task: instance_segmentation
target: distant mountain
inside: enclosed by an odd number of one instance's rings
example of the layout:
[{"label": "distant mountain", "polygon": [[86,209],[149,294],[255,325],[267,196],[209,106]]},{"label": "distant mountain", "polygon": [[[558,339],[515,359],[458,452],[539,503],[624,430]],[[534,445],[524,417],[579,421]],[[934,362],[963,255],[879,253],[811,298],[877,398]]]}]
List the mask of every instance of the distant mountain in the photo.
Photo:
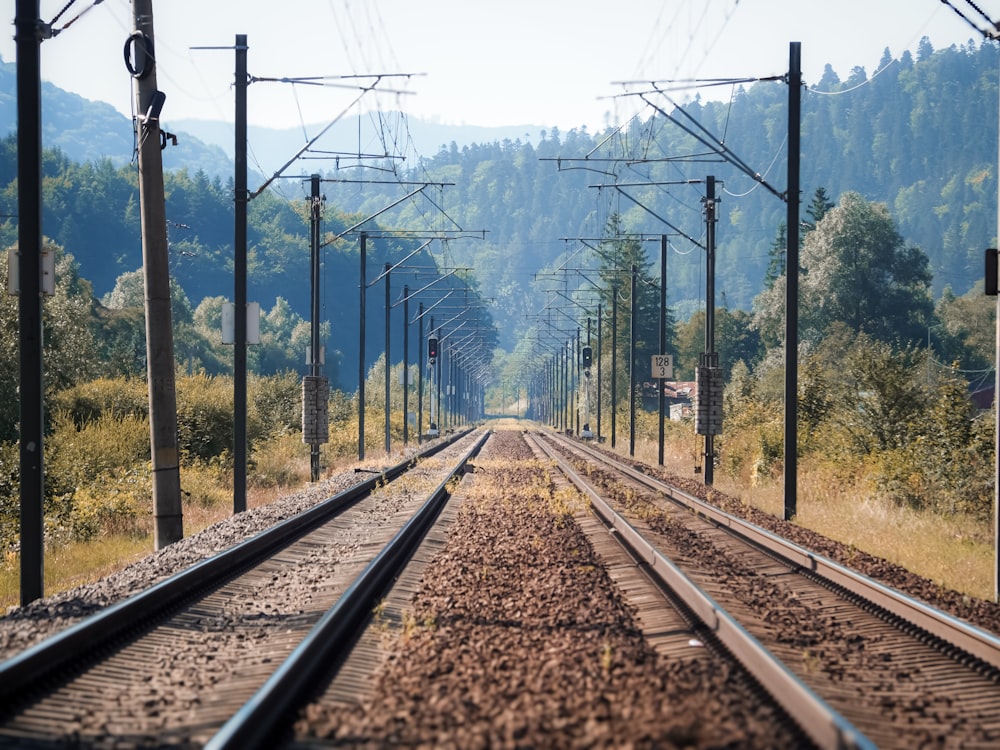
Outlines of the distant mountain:
[{"label": "distant mountain", "polygon": [[[434,156],[454,143],[460,146],[519,140],[523,143],[538,143],[544,128],[533,125],[499,126],[446,125],[402,115],[396,111],[377,114],[354,115],[337,122],[314,146],[329,156],[316,165],[319,172],[335,168],[334,152],[342,154],[343,163],[352,162],[351,155],[381,153],[403,153],[409,158]],[[248,144],[252,154],[252,164],[270,173],[284,165],[311,139],[321,132],[328,123],[316,123],[297,128],[278,129],[249,125],[248,130]],[[231,123],[203,120],[180,120],[172,124],[178,131],[191,134],[205,143],[218,147],[231,157],[234,153],[234,132]],[[388,146],[380,140],[386,138]]]},{"label": "distant mountain", "polygon": [[[134,151],[133,124],[109,104],[90,100],[43,81],[43,143],[46,148],[57,148],[73,161],[85,163],[109,159],[117,166],[131,162]],[[544,128],[532,125],[496,127],[448,125],[385,113],[381,117],[397,142],[389,148],[396,153],[406,150],[408,157],[431,157],[454,142],[460,147],[475,143],[502,142],[506,140],[537,143]],[[164,153],[164,169],[171,170],[185,168],[192,172],[201,170],[211,177],[229,178],[233,173],[234,139],[232,124],[220,121],[163,119],[163,129],[177,135],[177,144],[168,146]],[[311,137],[322,130],[326,122],[299,128],[277,129],[253,126],[248,129],[248,141],[252,156],[250,166],[270,175],[289,160],[306,143],[306,132]],[[380,152],[383,146],[374,135],[365,136],[369,142],[359,147],[359,133],[372,130],[371,115],[347,117],[331,129],[315,147],[349,154]],[[0,137],[16,131],[16,64],[0,60]],[[333,169],[336,163],[332,159],[316,166],[319,171]]]},{"label": "distant mountain", "polygon": [[[73,161],[87,163],[108,159],[117,166],[130,163],[134,152],[134,133],[131,121],[107,103],[92,101],[43,81],[42,86],[42,135],[44,148],[57,148]],[[232,159],[218,146],[209,145],[164,122],[164,128],[177,134],[177,146],[170,145],[164,152],[164,167],[169,171],[188,165],[196,165],[210,175],[224,177],[232,174]],[[0,137],[17,131],[16,96],[16,64],[0,61]]]}]

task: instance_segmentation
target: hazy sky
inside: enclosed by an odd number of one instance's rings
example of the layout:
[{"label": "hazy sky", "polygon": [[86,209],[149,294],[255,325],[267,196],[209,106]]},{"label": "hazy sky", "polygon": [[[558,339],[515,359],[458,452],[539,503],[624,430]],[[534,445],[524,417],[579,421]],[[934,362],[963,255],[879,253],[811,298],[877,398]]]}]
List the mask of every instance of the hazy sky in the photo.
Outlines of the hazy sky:
[{"label": "hazy sky", "polygon": [[[622,97],[620,81],[701,77],[749,77],[781,74],[787,71],[789,41],[801,41],[805,83],[816,84],[828,62],[844,80],[855,65],[872,73],[887,46],[895,58],[927,35],[936,49],[983,38],[940,0],[289,0],[154,0],[158,86],[167,95],[162,119],[233,119],[233,51],[191,50],[196,46],[232,46],[237,33],[248,34],[250,75],[263,78],[388,73],[415,74],[410,78],[384,78],[379,87],[412,93],[366,93],[354,107],[400,109],[412,115],[452,124],[557,126],[564,130],[584,124],[593,129],[627,118],[637,104],[635,97]],[[121,52],[133,20],[129,0],[78,0],[55,27],[88,10],[66,30],[42,45],[43,79],[88,98],[108,102],[127,115],[131,113],[132,90]],[[280,126],[326,122],[360,96],[353,90],[262,82],[249,87],[250,124]],[[42,16],[48,22],[65,4],[65,0],[41,0]],[[4,61],[16,60],[12,26],[0,45]],[[1000,0],[978,0],[977,5],[994,18],[1000,17]],[[952,0],[954,5],[972,13],[965,0]],[[702,96],[729,96],[716,87]],[[9,21],[13,22],[13,2],[8,2]]]}]

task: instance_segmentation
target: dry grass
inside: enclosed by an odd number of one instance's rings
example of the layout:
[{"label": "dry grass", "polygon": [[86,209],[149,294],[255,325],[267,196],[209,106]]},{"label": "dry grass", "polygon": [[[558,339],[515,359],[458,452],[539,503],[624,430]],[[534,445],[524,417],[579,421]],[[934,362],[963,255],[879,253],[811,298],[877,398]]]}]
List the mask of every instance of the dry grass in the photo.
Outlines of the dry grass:
[{"label": "dry grass", "polygon": [[[44,558],[44,594],[50,595],[95,581],[153,552],[154,544],[151,528],[146,535],[124,535],[104,534],[88,542],[68,542],[45,550]],[[255,473],[249,475],[246,501],[249,508],[261,507],[277,500],[309,482],[310,465],[307,447],[299,441],[284,439],[272,441],[267,450],[254,455],[263,469],[265,481],[258,481]],[[183,499],[184,535],[190,536],[233,515],[232,477],[206,467],[181,468],[182,489],[186,494]],[[0,563],[0,615],[20,602],[20,564],[18,555],[10,553]],[[402,450],[388,457],[380,450],[367,451],[365,463],[359,464],[355,458],[328,455],[324,449],[321,463],[326,477],[355,465],[383,468],[387,463],[402,461]],[[281,467],[279,458],[286,458],[286,465]]]}]

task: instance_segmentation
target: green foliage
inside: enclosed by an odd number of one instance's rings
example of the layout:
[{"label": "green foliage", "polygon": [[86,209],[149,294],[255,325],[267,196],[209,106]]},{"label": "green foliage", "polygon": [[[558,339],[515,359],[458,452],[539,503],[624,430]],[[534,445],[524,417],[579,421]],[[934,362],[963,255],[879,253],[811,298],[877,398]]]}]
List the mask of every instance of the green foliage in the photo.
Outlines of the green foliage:
[{"label": "green foliage", "polygon": [[132,417],[145,419],[148,413],[148,393],[146,385],[142,380],[122,378],[99,378],[62,391],[54,395],[49,405],[53,411],[65,415],[79,429],[102,418],[114,420]]},{"label": "green foliage", "polygon": [[273,436],[301,431],[301,378],[291,371],[282,374],[266,377],[254,376],[248,380],[248,436],[251,443],[267,439]]},{"label": "green foliage", "polygon": [[[987,520],[992,510],[994,434],[991,414],[977,412],[971,400],[968,383],[958,373],[928,369],[927,353],[911,346],[899,350],[864,333],[855,335],[846,325],[833,326],[828,337],[800,358],[798,413],[799,455],[832,477],[865,478],[874,491],[902,505],[947,514],[963,513]],[[723,470],[750,483],[777,474],[783,455],[784,412],[779,384],[784,368],[779,357],[771,355],[752,372],[741,363],[735,366],[724,395],[725,431],[721,441]]]},{"label": "green foliage", "polygon": [[60,410],[52,416],[53,428],[46,441],[46,490],[52,496],[72,494],[77,488],[94,482],[96,478],[106,475],[113,475],[132,470],[149,461],[149,425],[145,417],[127,413],[118,415],[107,412],[78,426],[68,412]]},{"label": "green foliage", "polygon": [[100,533],[135,533],[140,513],[152,507],[149,473],[149,425],[144,417],[128,413],[114,415],[110,410],[79,426],[68,411],[59,410],[53,417],[53,429],[46,442],[46,490],[45,515],[46,533],[53,539],[90,540]]},{"label": "green foliage", "polygon": [[[927,257],[918,248],[906,246],[885,206],[868,202],[856,193],[844,193],[838,205],[825,213],[823,219],[806,236],[800,260],[802,271],[799,280],[799,318],[803,339],[818,341],[834,323],[843,323],[855,332],[865,332],[886,341],[913,342],[923,340],[932,312]],[[773,344],[783,339],[785,281],[783,276],[754,300],[754,321],[765,340]]]},{"label": "green foliage", "polygon": [[209,460],[216,457],[231,456],[233,436],[233,393],[232,382],[226,378],[203,375],[181,377],[177,383],[177,405],[178,445],[184,460]]},{"label": "green foliage", "polygon": [[144,472],[116,472],[97,477],[89,484],[80,487],[71,494],[55,499],[46,515],[46,533],[50,539],[78,541],[89,541],[99,536],[122,535],[139,535],[151,526],[150,510],[152,503],[149,474]]},{"label": "green foliage", "polygon": [[[715,312],[715,341],[714,350],[719,354],[719,364],[727,381],[730,377],[734,366],[740,362],[752,367],[762,359],[765,353],[759,331],[754,327],[752,317],[744,311],[717,308]],[[676,334],[677,358],[675,365],[675,377],[680,380],[695,380],[695,370],[699,363],[700,354],[706,350],[705,333],[706,316],[704,310],[696,312],[687,322],[678,325]]]},{"label": "green foliage", "polygon": [[993,496],[994,434],[992,414],[976,414],[968,395],[966,384],[958,378],[949,378],[938,385],[919,422],[911,423],[913,433],[907,444],[880,454],[873,464],[875,482],[879,490],[899,503],[920,509],[929,509],[945,515],[968,514],[985,521],[991,517]]},{"label": "green foliage", "polygon": [[0,445],[0,552],[4,552],[12,546],[18,538],[20,530],[19,463],[19,445],[14,442],[2,441]]},{"label": "green foliage", "polygon": [[935,309],[935,318],[939,321],[928,328],[928,344],[937,361],[949,365],[955,362],[963,370],[971,372],[978,371],[986,375],[993,367],[996,338],[996,299],[985,295],[980,283],[963,297],[956,297],[948,287]]},{"label": "green foliage", "polygon": [[[55,254],[56,282],[54,294],[43,299],[42,321],[46,399],[59,390],[84,381],[96,374],[96,347],[93,333],[91,307],[91,285],[79,276],[78,267],[73,257],[63,252],[60,247],[46,241],[43,249]],[[18,297],[0,294],[0,439],[12,440],[17,438],[16,426],[19,420],[18,376],[19,370],[18,356],[20,340]],[[6,276],[7,254],[3,253],[0,263]]]},{"label": "green foliage", "polygon": [[754,483],[763,478],[769,478],[780,464],[783,454],[783,439],[782,404],[770,396],[760,378],[751,372],[744,361],[740,360],[733,366],[731,375],[724,392],[724,413],[725,429],[720,445],[722,452],[722,469],[734,476],[744,477]]}]

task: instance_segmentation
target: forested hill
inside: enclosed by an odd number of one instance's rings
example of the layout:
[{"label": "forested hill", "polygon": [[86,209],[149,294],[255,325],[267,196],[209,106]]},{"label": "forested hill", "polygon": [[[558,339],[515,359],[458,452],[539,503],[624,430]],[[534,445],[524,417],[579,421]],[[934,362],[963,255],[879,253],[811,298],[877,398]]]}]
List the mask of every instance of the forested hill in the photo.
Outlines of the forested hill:
[{"label": "forested hill", "polygon": [[[445,147],[403,170],[394,161],[395,174],[378,173],[381,184],[358,184],[358,170],[328,169],[325,184],[327,233],[378,212],[414,188],[392,180],[444,183],[378,217],[382,227],[486,230],[485,238],[449,242],[438,255],[450,265],[473,266],[483,296],[497,299],[496,318],[505,348],[511,348],[526,318],[547,301],[536,287],[537,272],[561,264],[593,263],[577,242],[562,239],[600,236],[609,217],[618,212],[627,231],[670,234],[668,299],[681,321],[704,304],[703,253],[680,233],[701,239],[703,184],[676,184],[714,175],[719,181],[717,303],[747,310],[760,290],[786,206],[774,193],[784,191],[788,90],[783,82],[761,82],[732,91],[731,102],[694,101],[675,113],[665,98],[650,98],[658,106],[615,132],[547,131],[534,143],[518,140]],[[995,243],[997,179],[997,49],[989,44],[933,51],[925,42],[915,55],[894,59],[888,50],[876,73],[855,68],[843,81],[831,70],[804,91],[802,113],[802,203],[806,207],[817,188],[824,187],[832,201],[848,190],[886,204],[905,239],[929,255],[936,295],[948,286],[961,295],[983,276],[982,249]],[[81,165],[56,152],[45,157],[44,233],[74,256],[99,297],[112,290],[119,275],[137,269],[141,262],[135,167],[99,160]],[[186,163],[168,150],[167,202],[173,274],[195,306],[204,296],[231,296],[232,181],[211,177],[196,159]],[[296,202],[265,194],[251,203],[252,294],[267,310],[280,295],[307,316],[308,226]],[[772,192],[720,159],[704,156],[707,148],[663,115],[713,134],[765,180]],[[355,268],[345,249],[327,253],[327,294],[338,300],[356,292]],[[0,215],[16,215],[16,145],[11,137],[0,143]],[[353,328],[333,324],[332,348],[351,352]],[[2,64],[2,109],[10,111],[13,89],[8,64]],[[0,226],[0,240],[9,245],[17,239],[13,219]],[[629,188],[595,187],[616,182]]]},{"label": "forested hill", "polygon": [[[580,246],[558,238],[599,236],[610,212],[621,212],[627,230],[670,234],[668,298],[682,321],[705,303],[703,253],[674,232],[676,228],[698,240],[704,235],[701,200],[705,185],[630,187],[621,192],[593,187],[598,184],[672,182],[714,176],[723,182],[718,228],[718,303],[746,309],[761,290],[770,252],[787,209],[782,200],[726,163],[703,156],[708,149],[650,107],[647,118],[633,121],[618,135],[549,131],[537,145],[509,141],[443,149],[412,175],[454,184],[436,197],[449,218],[463,227],[489,229],[486,243],[464,243],[453,251],[458,262],[475,265],[487,294],[499,297],[513,315],[536,310],[543,300],[528,292],[534,271],[557,264]],[[823,186],[832,201],[848,190],[887,205],[905,239],[929,255],[936,296],[947,286],[962,295],[983,275],[983,250],[995,241],[997,190],[997,48],[990,44],[934,51],[925,39],[916,54],[894,59],[888,49],[874,74],[857,67],[842,81],[828,65],[822,80],[809,83],[802,98],[802,217],[816,189]],[[649,99],[695,133],[701,125],[781,193],[786,185],[787,86],[781,82],[761,82],[735,90],[729,102],[695,100],[684,107],[685,116],[672,111],[665,97]],[[391,192],[347,186],[327,189],[328,199],[347,210],[372,211],[389,200]],[[606,154],[637,159],[688,156],[688,160],[613,166],[598,160]],[[421,221],[427,206],[410,205],[398,220],[400,225]]]}]

